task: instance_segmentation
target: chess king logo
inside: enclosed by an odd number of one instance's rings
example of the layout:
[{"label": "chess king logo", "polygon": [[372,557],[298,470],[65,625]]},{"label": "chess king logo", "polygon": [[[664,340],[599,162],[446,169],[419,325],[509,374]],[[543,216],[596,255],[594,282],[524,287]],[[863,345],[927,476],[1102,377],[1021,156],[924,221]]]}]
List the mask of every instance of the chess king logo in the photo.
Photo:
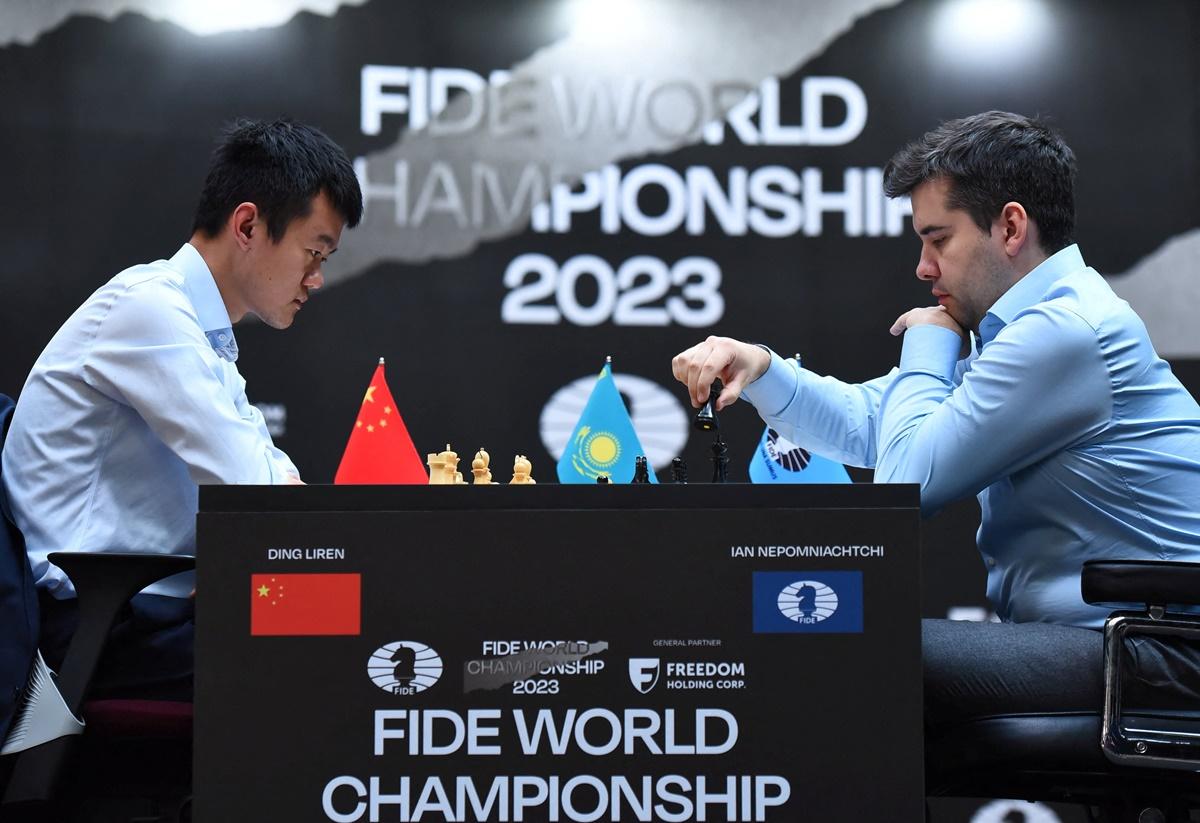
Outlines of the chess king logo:
[{"label": "chess king logo", "polygon": [[658,684],[660,673],[660,658],[630,658],[628,662],[628,670],[631,683],[641,694],[648,694]]},{"label": "chess king logo", "polygon": [[373,652],[368,662],[367,671],[370,678],[383,691],[397,695],[413,695],[429,689],[438,682],[443,671],[443,663],[437,652],[429,646],[416,641],[396,641],[383,646]]},{"label": "chess king logo", "polygon": [[826,620],[836,612],[839,604],[838,597],[834,589],[822,582],[813,580],[800,580],[785,586],[779,594],[777,600],[778,609],[788,619],[801,624],[815,624]]}]

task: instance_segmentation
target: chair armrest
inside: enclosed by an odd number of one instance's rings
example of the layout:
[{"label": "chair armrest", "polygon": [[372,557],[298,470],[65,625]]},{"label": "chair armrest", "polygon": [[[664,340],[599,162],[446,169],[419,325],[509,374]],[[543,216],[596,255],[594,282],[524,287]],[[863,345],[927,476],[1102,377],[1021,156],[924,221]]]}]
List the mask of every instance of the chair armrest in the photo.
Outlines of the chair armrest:
[{"label": "chair armrest", "polygon": [[194,568],[194,556],[147,553],[52,552],[47,558],[70,577],[75,588],[79,606],[78,628],[65,656],[57,685],[68,707],[77,714],[99,661],[118,612],[138,592],[155,581]]},{"label": "chair armrest", "polygon": [[1172,561],[1124,560],[1097,560],[1084,563],[1081,578],[1081,589],[1084,602],[1095,605],[1114,603],[1141,603],[1161,606],[1171,605],[1200,605],[1200,563]]}]

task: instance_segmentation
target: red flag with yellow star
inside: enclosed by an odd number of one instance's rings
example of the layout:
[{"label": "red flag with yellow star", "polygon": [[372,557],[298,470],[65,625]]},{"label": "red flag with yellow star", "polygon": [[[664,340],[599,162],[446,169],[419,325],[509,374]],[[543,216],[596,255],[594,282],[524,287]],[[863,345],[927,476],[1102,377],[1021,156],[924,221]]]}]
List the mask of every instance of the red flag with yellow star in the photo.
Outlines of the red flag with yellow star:
[{"label": "red flag with yellow star", "polygon": [[425,484],[429,481],[424,465],[406,429],[385,380],[382,357],[363,399],[353,430],[335,477],[335,484]]},{"label": "red flag with yellow star", "polygon": [[251,574],[251,636],[268,636],[359,635],[361,626],[361,575],[357,573],[293,573],[289,574]]}]

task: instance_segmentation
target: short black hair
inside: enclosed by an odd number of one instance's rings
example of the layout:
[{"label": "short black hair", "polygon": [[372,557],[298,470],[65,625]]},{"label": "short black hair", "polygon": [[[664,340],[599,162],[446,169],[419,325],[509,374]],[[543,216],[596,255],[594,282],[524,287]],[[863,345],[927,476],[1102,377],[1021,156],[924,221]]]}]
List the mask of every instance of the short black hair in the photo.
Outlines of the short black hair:
[{"label": "short black hair", "polygon": [[335,209],[352,229],[360,221],[363,208],[361,190],[352,165],[345,151],[318,129],[285,118],[270,122],[239,119],[225,129],[213,154],[194,219],[193,230],[214,238],[237,206],[244,202],[254,202],[266,220],[268,236],[277,243],[293,219],[310,214],[312,199],[323,190]]},{"label": "short black hair", "polygon": [[1059,135],[1041,120],[995,110],[946,122],[898,151],[884,169],[884,191],[890,198],[906,194],[926,181],[945,177],[950,183],[947,207],[965,210],[985,233],[1008,201],[1019,202],[1038,228],[1042,249],[1049,255],[1073,243],[1075,215],[1074,203],[1075,155]]}]

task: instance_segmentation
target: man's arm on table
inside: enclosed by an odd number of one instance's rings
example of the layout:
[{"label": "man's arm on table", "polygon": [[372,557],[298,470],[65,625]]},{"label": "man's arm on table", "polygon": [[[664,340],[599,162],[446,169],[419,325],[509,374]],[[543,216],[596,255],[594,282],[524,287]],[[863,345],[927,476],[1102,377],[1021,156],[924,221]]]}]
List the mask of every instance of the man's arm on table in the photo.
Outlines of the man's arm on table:
[{"label": "man's arm on table", "polygon": [[[260,412],[245,399],[244,382],[234,367],[219,358],[201,331],[183,294],[153,281],[135,284],[116,297],[86,356],[85,380],[96,390],[134,409],[168,448],[183,460],[196,484],[278,484],[298,481],[298,472],[284,453],[274,447]],[[134,299],[134,289],[153,289],[152,299]]]},{"label": "man's arm on table", "polygon": [[919,482],[923,509],[931,512],[957,499],[978,493],[990,484],[1102,430],[1112,415],[1112,388],[1094,331],[1081,317],[1062,307],[1043,305],[1016,318],[992,340],[970,366],[957,387],[952,380],[963,339],[955,331],[936,325],[912,325],[905,333],[900,365],[883,393],[879,409],[879,433],[875,482]]}]

